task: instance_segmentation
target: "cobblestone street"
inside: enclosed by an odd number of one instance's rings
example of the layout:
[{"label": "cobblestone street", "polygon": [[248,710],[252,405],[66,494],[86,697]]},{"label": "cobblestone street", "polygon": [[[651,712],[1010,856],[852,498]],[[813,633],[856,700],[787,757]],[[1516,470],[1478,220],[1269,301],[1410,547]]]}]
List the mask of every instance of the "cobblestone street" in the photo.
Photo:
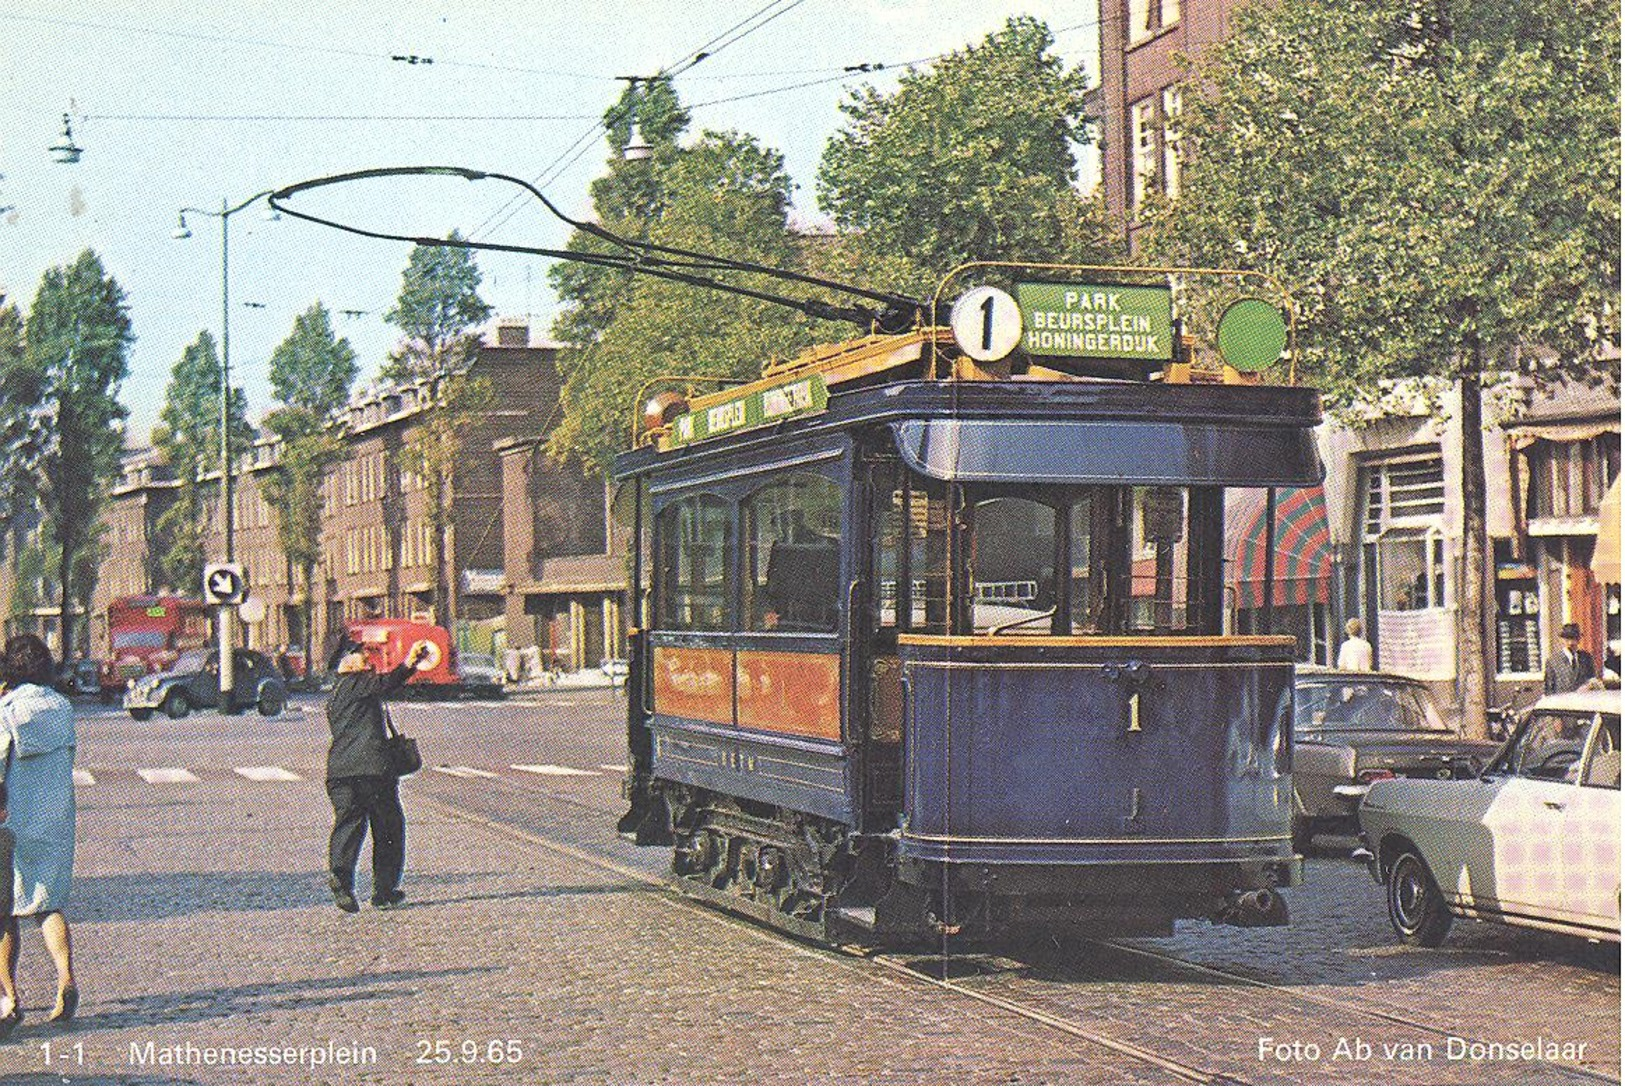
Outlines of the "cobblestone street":
[{"label": "cobblestone street", "polygon": [[[1596,969],[1584,944],[1536,938],[1483,924],[1460,924],[1441,950],[1421,953],[1394,943],[1376,886],[1328,840],[1292,899],[1293,925],[1285,930],[1183,926],[1176,938],[1096,944],[1023,956],[876,957],[818,949],[676,897],[661,885],[667,855],[616,840],[621,696],[587,691],[485,704],[398,706],[396,719],[422,742],[428,767],[402,789],[409,820],[407,909],[346,916],[333,909],[322,883],[330,813],[319,776],[324,735],[320,704],[302,704],[276,720],[203,716],[138,724],[111,712],[81,709],[79,850],[71,915],[84,997],[77,1023],[59,1030],[42,1025],[52,986],[38,936],[25,929],[22,980],[29,1019],[0,1049],[0,1074],[9,1082],[900,1083],[1260,1081],[1299,1082],[1618,1082],[1619,972]],[[1586,1045],[1577,1063],[1489,1059],[1483,1044],[1540,1039]]]}]

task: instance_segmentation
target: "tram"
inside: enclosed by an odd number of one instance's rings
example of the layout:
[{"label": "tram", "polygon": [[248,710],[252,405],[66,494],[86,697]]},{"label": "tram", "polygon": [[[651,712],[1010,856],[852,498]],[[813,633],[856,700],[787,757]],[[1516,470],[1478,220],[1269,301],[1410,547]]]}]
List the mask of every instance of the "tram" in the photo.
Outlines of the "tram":
[{"label": "tram", "polygon": [[[948,321],[816,348],[734,388],[662,392],[615,464],[632,527],[628,811],[620,830],[646,844],[670,845],[674,872],[691,893],[818,940],[900,945],[1055,934],[1168,935],[1179,918],[1264,926],[1288,922],[1280,891],[1302,877],[1290,840],[1292,638],[1224,633],[1223,525],[1226,490],[1316,484],[1322,474],[1310,430],[1321,420],[1317,394],[1293,383],[1270,384],[1226,361],[1224,325],[1242,304],[1280,316],[1278,307],[1240,296],[1210,332],[1193,328],[1215,299],[1173,316],[1196,271],[986,265],[955,271],[965,290]],[[1285,355],[1266,324],[1262,363]]]}]

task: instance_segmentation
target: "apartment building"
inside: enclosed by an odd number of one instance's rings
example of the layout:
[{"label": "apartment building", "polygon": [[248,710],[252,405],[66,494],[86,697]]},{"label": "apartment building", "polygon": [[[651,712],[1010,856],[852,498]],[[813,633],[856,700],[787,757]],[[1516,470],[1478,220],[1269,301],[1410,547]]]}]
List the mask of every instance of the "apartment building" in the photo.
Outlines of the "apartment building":
[{"label": "apartment building", "polygon": [[[622,654],[621,606],[626,584],[619,561],[611,559],[606,486],[578,466],[554,467],[542,452],[547,428],[558,420],[557,344],[533,341],[527,323],[507,320],[487,332],[468,372],[488,382],[495,396],[462,434],[462,454],[451,483],[444,523],[445,584],[461,642],[495,650],[536,646],[540,661],[572,669]],[[258,438],[233,475],[233,558],[245,567],[254,596],[265,607],[258,620],[243,626],[243,644],[269,651],[311,644],[318,654],[336,640],[346,620],[391,616],[444,619],[447,610],[435,608],[430,489],[412,467],[407,448],[434,402],[429,384],[379,384],[360,392],[334,416],[345,448],[323,484],[322,534],[314,580],[310,632],[305,631],[305,587],[285,555],[266,486],[280,463],[282,441],[269,433]],[[106,653],[105,608],[114,596],[158,591],[156,521],[173,501],[179,485],[155,451],[128,455],[105,512],[107,554],[92,604],[91,654]],[[225,558],[218,473],[201,480],[205,556]],[[55,632],[55,606],[43,598],[32,616],[11,626]],[[10,603],[16,567],[10,555],[0,567],[0,598]]]},{"label": "apartment building", "polygon": [[1185,76],[1177,59],[1182,56],[1194,58],[1227,35],[1230,17],[1242,0],[1100,0],[1101,84],[1097,99],[1102,142],[1103,191],[1107,209],[1126,229],[1132,245],[1139,209],[1148,195],[1156,190],[1173,197],[1179,193],[1181,154],[1179,126]]}]

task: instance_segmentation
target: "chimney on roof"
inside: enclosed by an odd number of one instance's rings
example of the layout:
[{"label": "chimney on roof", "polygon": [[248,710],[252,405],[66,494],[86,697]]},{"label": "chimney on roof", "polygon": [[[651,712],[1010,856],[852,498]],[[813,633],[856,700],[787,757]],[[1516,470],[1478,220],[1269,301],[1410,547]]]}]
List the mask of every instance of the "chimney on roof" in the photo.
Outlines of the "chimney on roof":
[{"label": "chimney on roof", "polygon": [[529,346],[530,333],[528,319],[524,318],[505,318],[498,321],[496,329],[496,346],[501,347],[525,348]]}]

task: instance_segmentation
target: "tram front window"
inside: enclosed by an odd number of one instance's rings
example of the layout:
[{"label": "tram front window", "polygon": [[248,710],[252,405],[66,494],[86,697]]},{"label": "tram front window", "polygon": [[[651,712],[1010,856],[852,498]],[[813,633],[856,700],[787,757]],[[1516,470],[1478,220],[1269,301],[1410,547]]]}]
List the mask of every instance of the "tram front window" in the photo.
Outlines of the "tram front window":
[{"label": "tram front window", "polygon": [[956,631],[967,634],[1054,635],[1212,634],[1218,631],[1217,594],[1222,533],[1218,490],[1158,486],[1049,488],[1013,486],[1002,496],[985,486],[967,492],[955,518],[961,529]]},{"label": "tram front window", "polygon": [[997,632],[1032,633],[1053,631],[1058,597],[1056,587],[1057,555],[1056,509],[1032,500],[1008,497],[985,500],[975,504],[969,561],[972,629],[977,634]]}]

